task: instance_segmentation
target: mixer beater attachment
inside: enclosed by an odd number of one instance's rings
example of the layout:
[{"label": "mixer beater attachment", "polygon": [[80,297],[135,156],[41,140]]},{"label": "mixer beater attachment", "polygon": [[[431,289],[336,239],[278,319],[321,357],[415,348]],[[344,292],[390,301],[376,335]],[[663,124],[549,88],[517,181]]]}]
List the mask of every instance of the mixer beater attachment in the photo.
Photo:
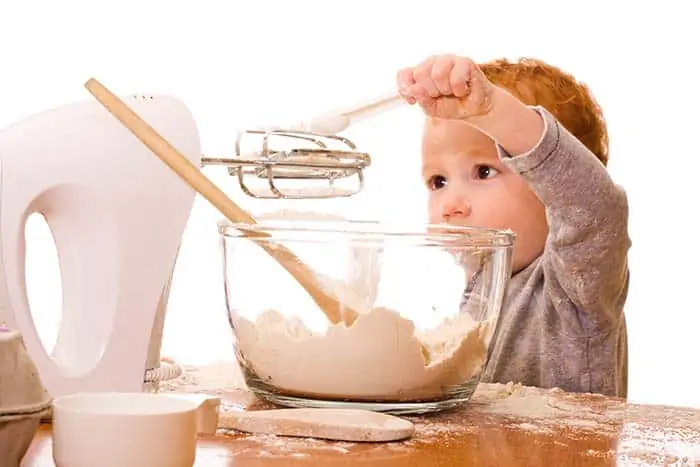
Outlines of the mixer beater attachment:
[{"label": "mixer beater attachment", "polygon": [[358,151],[356,145],[346,137],[310,131],[302,128],[270,128],[247,130],[239,133],[236,141],[235,156],[231,158],[221,158],[207,157],[202,158],[202,166],[226,166],[230,175],[237,177],[240,187],[245,194],[254,198],[311,199],[348,197],[356,194],[364,188],[364,169],[370,165],[371,161],[369,154]]}]

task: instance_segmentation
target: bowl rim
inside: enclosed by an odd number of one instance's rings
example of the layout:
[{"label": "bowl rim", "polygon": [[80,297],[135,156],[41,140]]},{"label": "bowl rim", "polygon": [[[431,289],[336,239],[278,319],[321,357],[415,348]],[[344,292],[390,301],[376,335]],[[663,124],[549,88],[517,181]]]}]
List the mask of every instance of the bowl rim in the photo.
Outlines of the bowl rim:
[{"label": "bowl rim", "polygon": [[223,219],[218,222],[218,233],[225,238],[244,238],[257,241],[303,241],[299,237],[300,232],[312,234],[308,239],[319,241],[324,235],[335,236],[342,235],[345,240],[383,240],[394,238],[422,243],[430,243],[434,242],[457,247],[478,247],[509,248],[513,247],[516,236],[514,232],[508,229],[501,229],[443,224],[368,220],[294,219],[265,219],[258,220],[256,224],[236,223]]},{"label": "bowl rim", "polygon": [[80,392],[63,395],[54,399],[52,405],[54,410],[87,416],[92,415],[97,415],[101,417],[156,417],[197,412],[198,403],[191,399],[175,397],[170,394],[139,392],[130,392],[110,391],[108,392]]}]

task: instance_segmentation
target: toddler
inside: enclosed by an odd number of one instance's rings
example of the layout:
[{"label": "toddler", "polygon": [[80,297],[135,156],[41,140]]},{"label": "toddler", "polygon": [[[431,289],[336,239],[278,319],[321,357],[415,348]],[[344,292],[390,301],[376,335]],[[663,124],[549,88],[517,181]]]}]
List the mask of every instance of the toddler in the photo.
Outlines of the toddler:
[{"label": "toddler", "polygon": [[500,60],[480,65],[467,58],[439,55],[398,73],[398,90],[409,104],[419,104],[426,115],[422,153],[422,172],[429,194],[430,222],[510,229],[517,235],[513,258],[513,274],[507,286],[502,312],[490,347],[490,359],[484,373],[484,381],[506,383],[510,381],[546,388],[558,387],[571,392],[590,392],[627,398],[627,341],[623,308],[627,296],[629,276],[627,255],[631,244],[627,231],[628,207],[625,192],[613,183],[606,169],[608,150],[607,134],[601,112],[587,88],[559,69],[536,60],[524,59],[514,62]]}]

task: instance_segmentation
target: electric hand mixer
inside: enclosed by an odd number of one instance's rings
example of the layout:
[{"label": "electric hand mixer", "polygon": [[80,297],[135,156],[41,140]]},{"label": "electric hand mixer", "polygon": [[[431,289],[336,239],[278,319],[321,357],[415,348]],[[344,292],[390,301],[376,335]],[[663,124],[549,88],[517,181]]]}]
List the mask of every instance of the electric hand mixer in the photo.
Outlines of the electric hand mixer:
[{"label": "electric hand mixer", "polygon": [[[158,381],[179,375],[179,367],[160,363],[160,348],[171,276],[196,193],[151,154],[148,149],[94,100],[67,105],[37,115],[0,131],[0,323],[18,329],[49,393],[54,397],[82,391],[151,391]],[[333,134],[353,121],[390,108],[400,102],[398,95],[380,99],[371,104],[287,129],[249,130],[238,136],[234,158],[202,158],[197,124],[183,102],[166,95],[140,96],[127,97],[124,102],[198,166],[226,166],[248,196],[267,198],[328,198],[353,195],[362,189],[363,171],[370,163],[369,155],[359,152],[350,140]],[[52,356],[42,346],[30,312],[25,277],[25,223],[33,212],[44,216],[52,232],[58,253],[63,292],[62,322]],[[307,190],[296,188],[286,191],[278,186],[280,181],[320,181],[326,181],[326,189]],[[249,153],[242,151],[242,140],[249,135],[262,138],[261,146]],[[273,145],[274,138],[312,146],[277,150]],[[338,191],[333,185],[338,179],[358,179],[353,187]],[[265,187],[254,191],[246,181],[252,178],[265,181]],[[341,149],[330,148],[328,141],[341,145]]]}]

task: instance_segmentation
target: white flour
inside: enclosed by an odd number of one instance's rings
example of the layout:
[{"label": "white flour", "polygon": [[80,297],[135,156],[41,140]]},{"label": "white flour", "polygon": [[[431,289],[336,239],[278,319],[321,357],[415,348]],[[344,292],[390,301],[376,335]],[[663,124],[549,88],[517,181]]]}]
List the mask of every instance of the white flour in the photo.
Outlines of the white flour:
[{"label": "white flour", "polygon": [[[380,280],[383,246],[380,241],[372,248],[351,248],[347,274],[341,274],[340,280],[317,273],[318,280],[327,290],[353,309],[365,310],[349,329],[344,324],[315,327],[294,317],[287,319],[280,311],[270,310],[259,315],[254,322],[241,313],[234,323],[238,350],[247,362],[247,367],[270,386],[301,396],[380,401],[407,401],[442,397],[451,386],[463,384],[479,374],[486,360],[487,346],[487,324],[474,321],[468,314],[460,314],[428,332],[418,334],[412,321],[387,308],[374,307]],[[288,210],[281,210],[273,213],[258,215],[259,219],[311,220],[318,221],[330,220],[343,221],[338,215]]]},{"label": "white flour", "polygon": [[[353,326],[347,328],[343,324],[331,326],[323,333],[312,332],[297,318],[286,319],[281,313],[271,310],[261,314],[255,322],[240,317],[235,323],[238,349],[245,359],[250,370],[268,384],[292,394],[321,397],[403,401],[442,397],[446,388],[464,383],[480,372],[485,362],[487,350],[486,323],[476,322],[467,314],[461,314],[426,333],[416,333],[413,322],[386,308],[375,308],[359,316]],[[430,353],[427,363],[422,352],[423,345]]]}]

